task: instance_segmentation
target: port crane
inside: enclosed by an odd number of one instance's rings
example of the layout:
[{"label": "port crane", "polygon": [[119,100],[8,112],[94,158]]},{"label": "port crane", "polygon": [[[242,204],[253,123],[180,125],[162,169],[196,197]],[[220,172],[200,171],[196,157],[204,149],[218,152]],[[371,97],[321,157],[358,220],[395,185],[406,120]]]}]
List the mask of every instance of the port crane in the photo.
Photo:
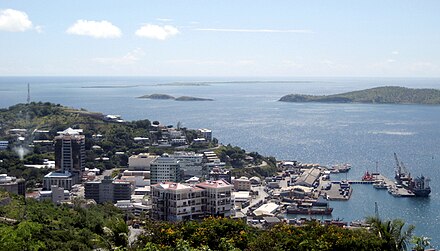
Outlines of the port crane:
[{"label": "port crane", "polygon": [[396,153],[394,153],[394,157],[396,162],[396,171],[395,169],[396,175],[396,180],[399,181],[408,181],[412,178],[410,178],[410,174],[406,168],[406,167],[402,161],[399,161],[399,160]]}]

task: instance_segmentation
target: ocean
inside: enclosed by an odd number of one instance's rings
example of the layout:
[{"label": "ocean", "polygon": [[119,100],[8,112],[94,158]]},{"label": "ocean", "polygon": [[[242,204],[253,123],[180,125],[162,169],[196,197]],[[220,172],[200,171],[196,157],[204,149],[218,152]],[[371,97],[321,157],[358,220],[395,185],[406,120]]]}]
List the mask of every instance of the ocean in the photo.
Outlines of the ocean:
[{"label": "ocean", "polygon": [[[352,168],[348,174],[333,175],[332,179],[360,179],[365,171],[375,171],[375,162],[379,162],[379,172],[393,179],[395,162],[393,156],[395,151],[414,176],[425,175],[431,179],[432,192],[429,198],[394,198],[384,190],[376,190],[370,185],[353,185],[354,190],[350,201],[329,203],[334,208],[333,217],[347,221],[363,219],[374,214],[377,201],[380,216],[385,219],[400,218],[416,226],[415,234],[431,237],[434,247],[440,248],[440,155],[440,106],[425,105],[352,104],[286,103],[276,101],[282,96],[290,93],[311,94],[332,94],[378,86],[393,85],[420,88],[440,88],[440,79],[356,78],[272,78],[268,79],[240,78],[114,77],[0,77],[0,107],[5,108],[15,104],[27,102],[27,83],[31,86],[31,100],[57,103],[67,106],[122,116],[126,120],[151,119],[167,125],[180,123],[187,128],[210,128],[221,143],[237,145],[249,151],[256,151],[263,155],[274,156],[280,160],[296,160],[306,163],[319,163],[323,165],[351,162]],[[208,102],[182,102],[171,100],[156,100],[140,99],[136,97],[155,93],[168,94],[174,96],[190,96],[215,99]]]}]

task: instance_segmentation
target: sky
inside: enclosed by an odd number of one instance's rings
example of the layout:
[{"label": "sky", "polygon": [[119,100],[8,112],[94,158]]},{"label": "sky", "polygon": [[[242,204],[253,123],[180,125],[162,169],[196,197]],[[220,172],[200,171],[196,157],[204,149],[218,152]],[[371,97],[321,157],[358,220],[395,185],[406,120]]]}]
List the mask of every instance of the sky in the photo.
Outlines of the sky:
[{"label": "sky", "polygon": [[273,1],[249,0],[202,0],[148,1],[144,0],[116,1],[54,0],[24,1],[0,0],[0,76],[150,76],[297,77],[307,76],[314,77],[336,76],[347,77],[440,77],[440,0],[371,0],[367,1],[341,0]]}]

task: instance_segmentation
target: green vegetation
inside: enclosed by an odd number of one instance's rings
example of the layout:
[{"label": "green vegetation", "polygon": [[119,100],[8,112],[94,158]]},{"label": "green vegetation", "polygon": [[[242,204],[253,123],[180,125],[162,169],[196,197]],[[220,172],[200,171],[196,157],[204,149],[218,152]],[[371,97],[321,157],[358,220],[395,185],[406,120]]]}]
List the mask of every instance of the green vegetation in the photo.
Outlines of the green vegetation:
[{"label": "green vegetation", "polygon": [[389,248],[388,243],[373,232],[363,229],[351,230],[342,228],[335,226],[324,226],[316,222],[312,222],[302,227],[295,226],[282,223],[265,230],[258,229],[248,225],[244,221],[218,218],[209,218],[199,222],[192,221],[190,222],[170,223],[164,222],[148,222],[145,228],[146,232],[141,236],[136,244],[136,248],[143,250],[242,250],[264,251],[269,250],[391,250],[398,250],[393,248]]},{"label": "green vegetation", "polygon": [[340,94],[319,96],[311,95],[290,94],[282,97],[279,101],[288,102],[315,102],[338,103],[368,103],[391,104],[440,104],[440,90],[434,89],[414,89],[402,87],[388,86],[384,87],[380,87],[363,90],[344,93]]},{"label": "green vegetation", "polygon": [[246,153],[244,149],[236,146],[234,147],[229,144],[227,146],[223,145],[214,150],[214,151],[219,157],[221,161],[226,163],[227,166],[232,167],[232,175],[238,177],[242,176],[253,177],[251,176],[265,177],[274,175],[277,171],[276,165],[276,161],[274,157],[265,157],[261,155],[257,152]]},{"label": "green vegetation", "polygon": [[[9,151],[0,151],[0,172],[27,179],[27,186],[32,188],[37,183],[42,183],[42,177],[49,171],[25,167],[24,164],[43,164],[43,159],[54,160],[53,145],[50,143],[56,135],[58,131],[62,131],[69,127],[82,129],[86,139],[86,167],[104,169],[127,166],[129,155],[133,152],[148,152],[143,143],[134,141],[134,137],[150,137],[150,130],[153,129],[149,120],[143,120],[121,123],[109,121],[100,113],[89,112],[83,109],[77,110],[49,103],[35,102],[28,104],[19,104],[0,110],[0,139],[10,141]],[[22,142],[17,141],[17,136],[7,132],[13,128],[26,129],[26,140]],[[13,149],[21,144],[28,154],[21,161]],[[48,145],[33,143],[34,139],[50,141]],[[95,161],[101,158],[108,158],[108,161]],[[48,132],[39,133],[35,130],[43,130]],[[99,148],[92,148],[92,146],[99,146]]]},{"label": "green vegetation", "polygon": [[[105,205],[86,205],[77,200],[72,207],[63,205],[57,206],[50,202],[38,202],[32,199],[27,199],[25,202],[23,197],[19,197],[13,196],[11,201],[8,205],[0,206],[0,241],[0,250],[91,250],[95,248],[102,248],[105,250],[113,250],[119,247],[126,248],[128,244],[127,240],[128,228],[123,219],[123,214],[111,204]],[[11,196],[4,192],[0,192],[0,199]],[[2,221],[3,217],[9,219],[9,221]],[[16,223],[11,223],[11,219],[16,220]]]},{"label": "green vegetation", "polygon": [[144,95],[137,98],[153,99],[176,99],[173,96],[165,94],[153,94],[149,95]]},{"label": "green vegetation", "polygon": [[177,98],[174,100],[179,101],[213,101],[213,99],[201,98],[194,97],[188,96],[182,96]]},{"label": "green vegetation", "polygon": [[144,95],[137,98],[148,99],[163,99],[161,100],[167,99],[171,99],[177,101],[213,101],[212,99],[202,98],[187,96],[181,96],[176,98],[170,95],[164,94],[153,94],[149,95]]},{"label": "green vegetation", "polygon": [[[255,251],[278,250],[407,250],[413,227],[403,228],[404,223],[400,220],[388,221],[381,221],[374,218],[371,219],[372,226],[370,230],[364,228],[351,230],[331,225],[323,225],[313,221],[303,226],[290,225],[283,223],[270,227],[266,230],[247,225],[244,221],[225,218],[208,218],[202,221],[187,221],[175,223],[152,221],[146,221],[143,227],[143,232],[131,246],[128,245],[128,228],[124,220],[124,214],[111,204],[99,205],[90,205],[79,199],[73,201],[72,205],[58,205],[48,202],[38,202],[32,199],[26,200],[22,197],[10,195],[5,192],[0,192],[0,201],[10,198],[10,202],[0,207],[0,250],[90,250],[100,248],[104,250],[215,250],[251,250]],[[429,246],[426,238],[413,237],[416,249]]]}]

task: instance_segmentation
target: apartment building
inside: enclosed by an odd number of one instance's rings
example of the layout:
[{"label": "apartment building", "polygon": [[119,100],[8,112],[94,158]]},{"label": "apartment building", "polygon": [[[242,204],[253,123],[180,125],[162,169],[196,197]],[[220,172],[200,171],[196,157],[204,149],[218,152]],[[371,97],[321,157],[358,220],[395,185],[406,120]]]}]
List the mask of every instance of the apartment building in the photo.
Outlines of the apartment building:
[{"label": "apartment building", "polygon": [[215,216],[230,216],[230,212],[232,207],[231,196],[232,185],[223,180],[219,180],[217,181],[210,181],[192,185],[188,185],[171,182],[165,182],[154,185],[151,186],[152,210],[152,218],[159,220],[174,221],[198,219],[212,215]]}]

